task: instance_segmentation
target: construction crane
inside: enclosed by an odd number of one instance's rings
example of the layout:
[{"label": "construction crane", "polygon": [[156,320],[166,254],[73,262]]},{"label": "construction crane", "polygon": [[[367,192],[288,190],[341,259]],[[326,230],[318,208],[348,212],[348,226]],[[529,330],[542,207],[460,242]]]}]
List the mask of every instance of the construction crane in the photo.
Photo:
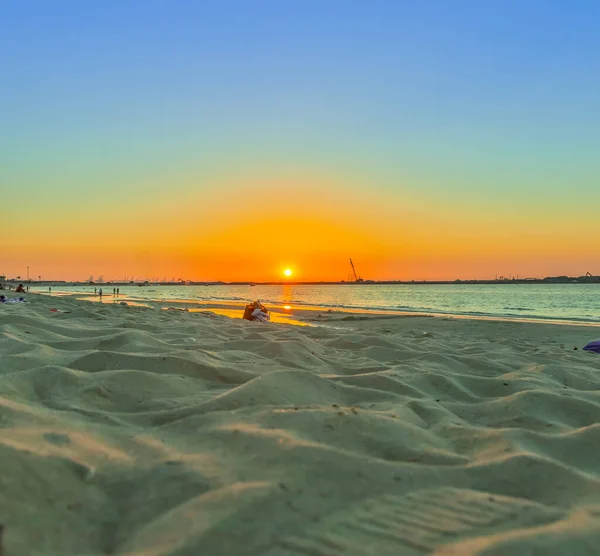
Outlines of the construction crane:
[{"label": "construction crane", "polygon": [[351,278],[352,276],[354,282],[363,282],[363,279],[357,275],[357,273],[355,269],[355,267],[351,258],[349,259],[352,270],[352,273]]}]

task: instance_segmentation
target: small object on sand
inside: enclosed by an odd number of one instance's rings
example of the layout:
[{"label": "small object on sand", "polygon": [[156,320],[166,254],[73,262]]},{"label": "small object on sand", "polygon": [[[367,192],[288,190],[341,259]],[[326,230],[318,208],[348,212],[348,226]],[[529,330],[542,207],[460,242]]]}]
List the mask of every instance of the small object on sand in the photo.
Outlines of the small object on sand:
[{"label": "small object on sand", "polygon": [[267,309],[258,300],[250,304],[246,305],[243,316],[242,318],[246,320],[263,322],[270,321],[270,315]]},{"label": "small object on sand", "polygon": [[596,341],[594,341],[590,342],[583,347],[583,350],[598,353],[600,353],[600,340]]},{"label": "small object on sand", "polygon": [[13,298],[8,298],[4,295],[0,295],[0,303],[25,303],[26,301],[27,300],[23,297]]},{"label": "small object on sand", "polygon": [[127,303],[123,301],[121,301],[120,304],[122,306],[128,306],[128,303]]}]

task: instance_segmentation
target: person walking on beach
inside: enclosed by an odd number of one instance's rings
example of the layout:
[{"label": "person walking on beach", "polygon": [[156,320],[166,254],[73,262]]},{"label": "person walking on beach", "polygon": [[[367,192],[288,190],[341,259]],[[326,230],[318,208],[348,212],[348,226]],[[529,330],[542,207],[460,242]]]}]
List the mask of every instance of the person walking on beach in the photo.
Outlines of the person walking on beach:
[{"label": "person walking on beach", "polygon": [[117,297],[119,294],[119,288],[116,289]]},{"label": "person walking on beach", "polygon": [[102,288],[99,288],[98,293],[101,298],[103,294]]},{"label": "person walking on beach", "polygon": [[51,288],[49,285],[49,293],[51,293]]},{"label": "person walking on beach", "polygon": [[97,295],[97,289],[95,286],[94,291],[94,295]]}]

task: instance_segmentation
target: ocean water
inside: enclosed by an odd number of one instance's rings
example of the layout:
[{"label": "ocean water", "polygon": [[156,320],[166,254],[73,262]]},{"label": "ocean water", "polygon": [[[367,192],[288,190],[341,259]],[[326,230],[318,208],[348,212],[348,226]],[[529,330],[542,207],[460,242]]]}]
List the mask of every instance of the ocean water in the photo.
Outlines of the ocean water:
[{"label": "ocean water", "polygon": [[[550,320],[561,320],[577,322],[600,323],[600,284],[549,284],[465,285],[461,284],[443,285],[390,285],[349,284],[345,285],[315,285],[254,286],[226,285],[204,286],[119,286],[122,297],[141,301],[176,301],[203,304],[226,302],[246,302],[258,299],[267,304],[295,307],[317,306],[326,308],[455,315]],[[52,291],[93,293],[93,286],[56,287]],[[106,283],[103,288],[105,294],[112,294],[112,285]]]}]

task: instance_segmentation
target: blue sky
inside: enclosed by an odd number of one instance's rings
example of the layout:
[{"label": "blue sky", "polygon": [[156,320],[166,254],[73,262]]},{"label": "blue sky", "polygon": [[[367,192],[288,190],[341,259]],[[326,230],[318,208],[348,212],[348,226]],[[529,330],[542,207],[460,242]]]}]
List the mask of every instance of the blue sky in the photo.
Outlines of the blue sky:
[{"label": "blue sky", "polygon": [[0,98],[3,107],[5,139],[21,155],[34,154],[42,158],[50,137],[60,156],[79,146],[93,165],[95,148],[112,154],[107,142],[132,149],[140,162],[163,151],[183,163],[196,152],[196,145],[246,151],[251,143],[251,156],[316,157],[326,146],[332,164],[353,161],[393,171],[393,158],[427,164],[432,172],[458,169],[467,161],[471,178],[508,164],[536,173],[544,163],[575,169],[592,164],[599,135],[600,49],[600,5],[593,2],[545,2],[432,1],[428,2],[255,1],[219,2],[14,2],[5,7],[0,26],[0,62],[5,69]]}]

